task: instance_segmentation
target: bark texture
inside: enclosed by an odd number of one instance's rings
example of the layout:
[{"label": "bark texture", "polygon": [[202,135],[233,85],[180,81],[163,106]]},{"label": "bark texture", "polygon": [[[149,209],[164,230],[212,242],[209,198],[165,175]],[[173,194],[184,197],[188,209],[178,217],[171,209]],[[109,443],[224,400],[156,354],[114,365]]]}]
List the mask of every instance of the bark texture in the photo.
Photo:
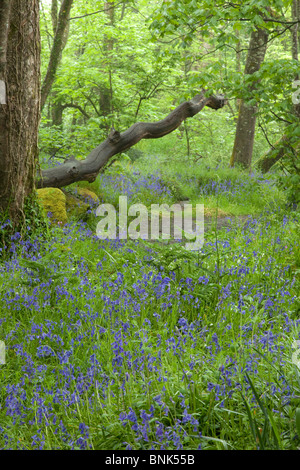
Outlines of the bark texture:
[{"label": "bark texture", "polygon": [[94,181],[100,171],[107,163],[112,156],[124,151],[137,143],[142,139],[153,139],[162,137],[170,133],[180,126],[184,120],[197,114],[206,106],[216,110],[222,108],[226,103],[224,96],[220,95],[205,97],[201,93],[192,99],[181,104],[164,119],[155,123],[145,123],[141,122],[133,124],[129,129],[122,133],[112,129],[107,139],[92,151],[85,160],[78,161],[74,159],[67,161],[63,164],[51,169],[43,170],[36,181],[39,188],[46,187],[62,187],[78,181]]},{"label": "bark texture", "polygon": [[[239,107],[239,111],[234,145],[230,163],[232,167],[235,164],[240,164],[246,168],[250,168],[251,166],[252,157],[255,133],[256,115],[258,109],[257,104],[253,105],[248,105],[244,100],[240,100]],[[267,45],[268,34],[266,30],[262,29],[258,29],[253,31],[251,35],[248,53],[245,68],[245,75],[251,75],[258,71],[260,68],[265,56]],[[252,92],[256,89],[257,82],[254,82],[251,86],[250,91]]]},{"label": "bark texture", "polygon": [[39,19],[39,0],[5,0],[1,2],[0,15],[0,79],[5,92],[5,98],[0,99],[0,213],[8,215],[15,223],[22,217],[23,211],[24,199],[33,192],[36,172],[36,166],[38,151],[38,129],[40,118],[40,42]]}]

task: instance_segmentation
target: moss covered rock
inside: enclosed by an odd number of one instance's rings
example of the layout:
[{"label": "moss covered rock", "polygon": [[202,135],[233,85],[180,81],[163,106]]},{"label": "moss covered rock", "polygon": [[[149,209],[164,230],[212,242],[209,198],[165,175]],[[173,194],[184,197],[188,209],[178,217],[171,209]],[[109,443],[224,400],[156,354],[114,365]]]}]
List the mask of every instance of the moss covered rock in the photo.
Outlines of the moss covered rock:
[{"label": "moss covered rock", "polygon": [[66,195],[66,207],[68,218],[72,218],[78,220],[85,220],[87,217],[87,212],[90,208],[90,204],[88,204],[82,201],[78,198],[69,193],[65,193]]},{"label": "moss covered rock", "polygon": [[80,197],[81,200],[84,200],[85,203],[89,204],[93,207],[99,205],[100,203],[98,196],[92,191],[86,188],[80,187],[76,187],[74,190],[76,197]]},{"label": "moss covered rock", "polygon": [[66,200],[66,196],[60,189],[56,188],[43,188],[37,190],[37,194],[38,200],[44,212],[45,216],[50,217],[51,223],[58,223],[63,225],[67,223]]}]

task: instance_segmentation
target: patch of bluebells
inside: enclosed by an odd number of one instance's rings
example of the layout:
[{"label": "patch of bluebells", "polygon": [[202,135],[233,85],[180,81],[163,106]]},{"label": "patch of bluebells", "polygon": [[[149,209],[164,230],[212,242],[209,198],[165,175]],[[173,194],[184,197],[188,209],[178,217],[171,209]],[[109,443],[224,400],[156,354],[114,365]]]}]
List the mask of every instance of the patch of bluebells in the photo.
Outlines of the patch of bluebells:
[{"label": "patch of bluebells", "polygon": [[128,198],[128,203],[137,202],[136,196],[142,192],[144,194],[149,192],[149,203],[155,200],[155,198],[162,199],[167,197],[168,199],[172,194],[171,190],[165,185],[158,173],[150,175],[144,176],[135,173],[133,179],[125,175],[116,175],[118,174],[110,175],[104,174],[99,176],[99,181],[100,191],[105,193],[110,200],[110,194],[115,200],[115,195],[119,194]]},{"label": "patch of bluebells", "polygon": [[[190,426],[194,434],[197,433],[199,441],[203,435],[199,431],[199,422],[194,416],[189,413],[185,406],[181,418],[177,418],[173,426],[167,425],[160,421],[154,419],[155,413],[155,406],[152,405],[147,413],[143,408],[140,412],[138,416],[132,407],[128,412],[122,412],[119,417],[123,427],[129,426],[135,435],[135,441],[142,443],[143,447],[147,443],[151,444],[151,450],[158,450],[173,449],[180,450],[184,448],[183,443],[188,434],[184,427]],[[160,397],[156,397],[156,404],[160,405],[164,405]],[[163,408],[165,416],[169,416],[169,411],[167,407]]]},{"label": "patch of bluebells", "polygon": [[233,196],[237,194],[242,191],[245,191],[245,188],[250,187],[250,181],[249,183],[243,180],[233,181],[229,178],[223,181],[219,181],[211,180],[200,188],[200,195],[204,196],[211,195],[215,195],[224,193],[228,193]]},{"label": "patch of bluebells", "polygon": [[201,184],[200,189],[200,195],[205,196],[211,195],[226,194],[231,197],[235,197],[235,200],[242,193],[244,198],[246,194],[253,192],[253,184],[255,183],[258,185],[267,185],[271,186],[275,183],[270,180],[268,180],[258,175],[252,174],[250,179],[247,180],[243,179],[237,179],[235,180],[228,178],[221,181],[216,181],[212,179],[205,184]]},{"label": "patch of bluebells", "polygon": [[[274,271],[274,260],[269,256],[253,262],[251,240],[240,253],[235,253],[221,272],[224,277],[215,308],[219,320],[215,325],[202,321],[208,306],[198,290],[205,287],[206,293],[215,281],[216,270],[209,272],[198,270],[196,276],[185,275],[178,279],[175,274],[153,266],[150,262],[156,251],[148,248],[149,258],[118,266],[113,279],[106,275],[104,258],[91,278],[89,264],[83,258],[78,260],[73,274],[77,281],[76,286],[65,276],[56,285],[33,274],[22,266],[15,254],[0,267],[4,287],[1,291],[1,303],[5,315],[0,325],[5,331],[9,354],[15,360],[20,373],[1,386],[5,397],[1,411],[6,417],[8,427],[0,429],[1,448],[15,448],[21,445],[14,441],[14,427],[30,428],[30,446],[36,449],[45,448],[45,430],[50,426],[56,438],[56,448],[71,448],[88,449],[91,436],[91,427],[83,422],[78,411],[88,406],[91,413],[96,414],[119,396],[125,397],[135,385],[143,396],[151,396],[152,404],[139,410],[132,406],[118,416],[123,428],[130,426],[137,442],[155,449],[183,449],[186,435],[195,434],[201,446],[201,431],[197,414],[189,409],[182,393],[180,397],[180,413],[172,420],[173,407],[177,397],[165,394],[164,386],[172,387],[172,370],[166,366],[175,360],[182,365],[179,381],[188,396],[192,386],[197,386],[200,374],[204,367],[207,372],[203,385],[221,407],[230,407],[241,390],[247,393],[253,407],[257,405],[246,376],[246,372],[255,378],[257,386],[263,389],[265,381],[259,377],[264,366],[263,358],[254,349],[260,350],[276,366],[286,367],[283,337],[300,327],[299,320],[294,320],[285,312],[293,309],[297,300],[294,278],[282,278],[282,270],[276,271],[276,289],[271,292],[261,279]],[[295,394],[283,373],[277,382],[269,381],[266,385],[270,396],[281,396],[287,404]],[[92,235],[86,225],[74,227],[68,226],[63,229],[62,246],[71,243],[74,238],[85,240]],[[41,260],[43,243],[39,241],[21,245],[21,251],[28,259]],[[104,245],[95,237],[93,242],[100,250],[104,248],[122,256],[136,255],[127,251],[124,242],[117,241]],[[239,330],[235,331],[227,318],[229,313],[247,318]],[[252,220],[244,230],[247,240],[257,233],[260,225]],[[171,327],[167,320],[174,308],[178,322]],[[50,265],[54,273],[60,270],[60,264],[55,262]],[[256,308],[260,309],[261,321],[255,325]],[[20,279],[12,288],[8,276]],[[52,288],[56,298],[52,306],[49,292]],[[26,324],[20,319],[29,313],[31,320]],[[220,249],[230,249],[226,243],[220,240]],[[21,320],[9,326],[14,314]],[[204,249],[210,251],[217,246],[207,243]],[[276,245],[281,246],[283,237],[276,239]],[[54,250],[54,242],[48,246],[49,251]],[[286,220],[282,229],[289,230]],[[283,336],[278,331],[278,323],[282,328]],[[52,310],[56,313],[55,320],[51,318]],[[253,275],[257,275],[257,282],[253,282]],[[127,280],[134,274],[134,281]],[[74,266],[71,259],[68,266]]]},{"label": "patch of bluebells", "polygon": [[89,430],[89,425],[88,427],[85,423],[81,422],[79,425],[79,431],[81,435],[80,436],[76,441],[76,446],[79,447],[80,450],[83,450],[88,448]]}]

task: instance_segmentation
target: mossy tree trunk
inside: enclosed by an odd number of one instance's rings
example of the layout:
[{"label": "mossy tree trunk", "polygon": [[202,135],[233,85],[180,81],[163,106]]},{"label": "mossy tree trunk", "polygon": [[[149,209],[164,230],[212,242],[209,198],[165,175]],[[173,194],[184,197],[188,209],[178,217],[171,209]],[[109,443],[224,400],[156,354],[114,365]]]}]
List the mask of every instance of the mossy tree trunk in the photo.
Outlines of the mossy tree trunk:
[{"label": "mossy tree trunk", "polygon": [[[279,161],[290,151],[294,152],[295,148],[295,155],[299,155],[299,145],[295,137],[284,134],[257,162],[257,167],[262,173],[266,173],[271,169],[273,165]],[[292,58],[299,63],[300,35],[300,0],[293,0],[292,7],[292,19],[295,23],[291,29],[291,50]],[[290,113],[298,120],[300,119],[300,103],[294,103]],[[295,76],[295,81],[299,80],[300,76],[299,71]]]},{"label": "mossy tree trunk", "polygon": [[1,0],[0,9],[0,145],[0,215],[9,217],[15,226],[23,217],[24,199],[33,192],[36,173],[36,165],[38,153],[38,130],[40,118],[40,41],[39,18],[39,0]]},{"label": "mossy tree trunk", "polygon": [[283,136],[257,161],[256,165],[259,171],[266,174],[270,170],[272,166],[284,156],[289,145],[288,143],[288,139],[286,135]]},{"label": "mossy tree trunk", "polygon": [[48,66],[46,74],[42,84],[41,97],[41,109],[43,109],[55,79],[56,73],[61,60],[62,51],[66,44],[68,33],[70,12],[73,4],[73,0],[63,0],[60,9],[58,17],[56,23],[54,16],[57,9],[57,5],[55,1],[52,5],[52,12],[51,10],[53,25],[53,29],[56,27],[55,33]]},{"label": "mossy tree trunk", "polygon": [[[112,59],[112,55],[114,47],[114,40],[111,36],[106,34],[103,41],[104,60],[102,65],[106,82],[102,84],[99,88],[100,95],[99,98],[99,103],[101,115],[104,119],[104,123],[100,126],[108,131],[110,127],[109,117],[113,112],[113,99],[112,76],[113,73],[111,63]],[[115,18],[115,4],[114,0],[105,2],[104,6],[104,10],[107,16],[108,21],[108,25],[111,29],[114,28]]]},{"label": "mossy tree trunk", "polygon": [[[67,43],[69,35],[69,16],[70,12],[68,13],[67,22],[64,15],[60,14],[58,6],[58,0],[52,0],[51,7],[51,16],[52,28],[54,37],[55,37],[57,29],[59,26],[59,22],[64,21],[64,27],[60,28],[60,32],[63,36],[63,40],[60,46],[59,59],[59,63],[62,57],[62,53]],[[61,127],[63,123],[63,112],[65,108],[64,104],[60,98],[59,99],[57,91],[52,90],[50,95],[51,109],[52,125],[55,126]]]}]

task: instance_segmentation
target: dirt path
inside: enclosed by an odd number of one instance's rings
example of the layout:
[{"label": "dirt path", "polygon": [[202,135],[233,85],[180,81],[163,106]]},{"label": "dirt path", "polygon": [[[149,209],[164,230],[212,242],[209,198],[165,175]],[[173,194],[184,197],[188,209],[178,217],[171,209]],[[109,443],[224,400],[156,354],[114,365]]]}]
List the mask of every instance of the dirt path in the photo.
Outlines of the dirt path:
[{"label": "dirt path", "polygon": [[[217,222],[217,230],[219,230],[225,227],[229,227],[235,225],[244,225],[248,220],[252,218],[252,215],[241,215],[239,216],[224,216],[218,217]],[[204,228],[205,232],[215,228],[216,222],[216,218],[212,216],[205,216],[204,219]]]},{"label": "dirt path", "polygon": [[[215,215],[204,215],[204,234],[206,234],[213,230],[217,227],[217,231],[218,230],[228,227],[242,226],[246,224],[248,220],[252,218],[252,215],[228,216],[222,215],[218,215],[217,220]],[[170,236],[165,239],[162,238],[162,227],[160,224],[159,231],[159,240],[149,240],[155,243],[169,244],[170,243],[176,243],[176,240],[174,240],[174,221],[171,217],[169,210],[162,212],[162,219],[166,218],[166,227],[170,226]],[[195,214],[190,210],[192,217],[193,223],[193,227],[195,230]],[[180,201],[179,204],[183,210],[184,204],[190,203],[187,201]],[[181,241],[187,241],[184,237]],[[194,234],[194,231],[190,232]],[[186,210],[185,213],[186,216]]]}]

